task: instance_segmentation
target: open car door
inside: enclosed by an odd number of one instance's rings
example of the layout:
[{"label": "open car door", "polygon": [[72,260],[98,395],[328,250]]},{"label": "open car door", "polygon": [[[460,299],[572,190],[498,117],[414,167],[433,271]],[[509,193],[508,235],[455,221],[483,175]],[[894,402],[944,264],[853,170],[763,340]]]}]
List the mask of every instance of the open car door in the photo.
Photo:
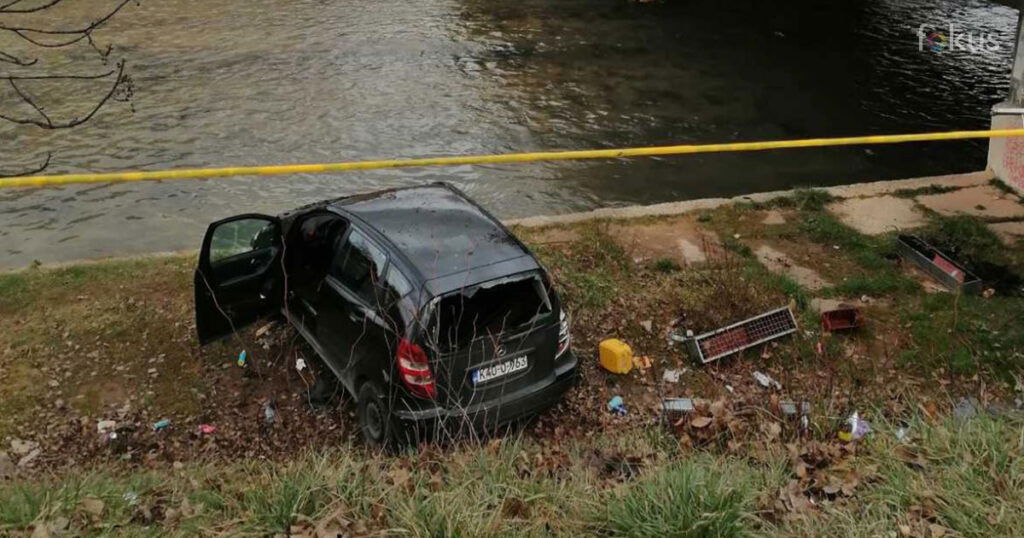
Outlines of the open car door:
[{"label": "open car door", "polygon": [[204,238],[194,279],[196,325],[199,342],[204,345],[225,336],[279,310],[282,303],[281,236],[281,224],[277,218],[258,214],[244,214],[221,220],[210,225]]}]

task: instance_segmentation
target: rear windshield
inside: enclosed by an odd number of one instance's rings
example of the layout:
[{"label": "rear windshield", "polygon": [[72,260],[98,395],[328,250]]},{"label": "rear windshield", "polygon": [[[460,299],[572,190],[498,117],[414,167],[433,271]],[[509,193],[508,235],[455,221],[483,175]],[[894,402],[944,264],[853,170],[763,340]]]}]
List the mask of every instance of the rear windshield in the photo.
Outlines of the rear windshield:
[{"label": "rear windshield", "polygon": [[551,305],[543,282],[538,274],[509,277],[466,288],[444,296],[437,302],[433,311],[430,333],[435,337],[438,350],[443,353],[462,348],[475,339],[486,336],[493,338],[505,333],[518,333],[542,322],[551,311]]}]

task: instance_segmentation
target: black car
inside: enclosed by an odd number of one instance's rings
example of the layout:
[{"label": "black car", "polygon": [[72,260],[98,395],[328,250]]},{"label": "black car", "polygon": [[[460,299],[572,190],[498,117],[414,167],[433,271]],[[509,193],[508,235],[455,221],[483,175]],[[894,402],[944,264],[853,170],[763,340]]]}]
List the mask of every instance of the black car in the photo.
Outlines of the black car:
[{"label": "black car", "polygon": [[200,344],[207,344],[264,317],[280,313],[296,328],[358,404],[358,418],[366,440],[375,445],[401,444],[419,435],[454,434],[468,425],[474,433],[532,416],[556,402],[575,380],[577,362],[570,348],[569,322],[546,271],[529,250],[492,215],[448,183],[361,194],[312,204],[275,217],[246,213],[210,224],[204,239],[195,276],[196,323]]}]

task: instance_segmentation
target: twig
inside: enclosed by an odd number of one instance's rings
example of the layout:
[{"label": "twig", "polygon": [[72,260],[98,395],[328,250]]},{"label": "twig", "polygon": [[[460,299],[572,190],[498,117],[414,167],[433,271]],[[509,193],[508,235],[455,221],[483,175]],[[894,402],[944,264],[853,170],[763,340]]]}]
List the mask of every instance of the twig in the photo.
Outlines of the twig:
[{"label": "twig", "polygon": [[0,172],[0,177],[11,177],[31,175],[41,172],[47,168],[50,163],[52,157],[52,153],[47,153],[47,156],[45,160],[41,165],[34,169],[19,172],[15,173],[8,173]]}]

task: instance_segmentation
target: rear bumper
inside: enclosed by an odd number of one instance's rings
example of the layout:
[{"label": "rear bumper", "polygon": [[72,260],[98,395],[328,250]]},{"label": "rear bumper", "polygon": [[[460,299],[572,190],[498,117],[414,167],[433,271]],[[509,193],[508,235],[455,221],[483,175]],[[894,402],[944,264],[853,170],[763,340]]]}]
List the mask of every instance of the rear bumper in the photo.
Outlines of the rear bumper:
[{"label": "rear bumper", "polygon": [[478,430],[485,430],[502,426],[517,420],[535,415],[557,403],[561,398],[577,381],[578,377],[577,359],[571,349],[565,352],[569,355],[555,370],[552,375],[542,381],[495,399],[471,405],[464,409],[449,409],[438,407],[419,410],[395,410],[393,414],[398,420],[408,426],[422,428],[425,432],[442,426],[450,431],[469,425]]}]

